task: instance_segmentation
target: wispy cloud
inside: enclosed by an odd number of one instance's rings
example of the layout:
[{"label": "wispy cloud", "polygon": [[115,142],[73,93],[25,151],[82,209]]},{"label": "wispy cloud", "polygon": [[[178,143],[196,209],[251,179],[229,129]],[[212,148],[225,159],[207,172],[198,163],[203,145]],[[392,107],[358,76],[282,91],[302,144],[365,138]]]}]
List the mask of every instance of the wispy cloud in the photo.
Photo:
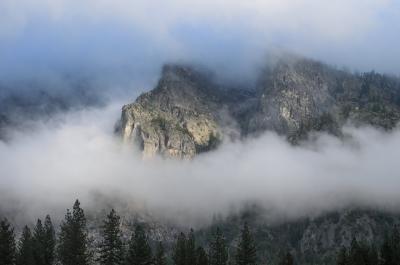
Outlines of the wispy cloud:
[{"label": "wispy cloud", "polygon": [[364,70],[374,69],[398,74],[399,70],[398,31],[400,17],[395,15],[400,8],[396,1],[386,0],[350,0],[328,1],[306,0],[233,1],[213,0],[192,1],[172,0],[165,1],[91,0],[38,0],[5,0],[0,2],[0,55],[2,59],[0,63],[0,75],[3,79],[12,76],[31,75],[49,72],[72,71],[85,71],[102,76],[124,70],[129,74],[141,72],[137,76],[149,76],[148,79],[154,78],[161,64],[170,61],[194,61],[205,64],[216,69],[228,69],[236,74],[250,72],[256,63],[261,63],[267,49],[285,49],[309,56],[342,66]]},{"label": "wispy cloud", "polygon": [[[353,140],[345,144],[340,140],[323,135],[317,136],[317,141],[300,147],[293,147],[275,134],[268,133],[257,139],[250,139],[245,142],[227,143],[218,150],[189,162],[182,162],[158,160],[143,163],[131,150],[125,150],[113,135],[112,131],[122,105],[134,100],[133,96],[151,87],[156,82],[162,64],[169,61],[181,61],[199,63],[219,72],[240,80],[254,79],[255,68],[265,63],[266,51],[289,50],[335,64],[363,70],[373,69],[398,74],[400,67],[399,33],[400,18],[399,14],[400,6],[395,0],[297,0],[243,1],[203,0],[199,1],[165,0],[130,1],[126,0],[1,0],[0,8],[0,86],[14,92],[20,89],[21,81],[35,81],[35,87],[26,82],[25,87],[69,91],[72,85],[64,79],[90,80],[90,86],[114,95],[117,90],[124,95],[125,102],[110,101],[109,107],[92,110],[87,109],[57,115],[52,121],[35,125],[37,129],[27,133],[13,132],[13,140],[7,144],[0,142],[0,186],[6,198],[16,198],[34,214],[53,207],[63,210],[77,196],[90,203],[90,192],[94,191],[113,196],[118,193],[125,199],[171,217],[177,216],[194,220],[206,219],[216,212],[226,212],[250,200],[288,216],[297,216],[343,207],[350,204],[395,207],[400,201],[397,167],[400,145],[398,129],[388,134],[369,128],[346,128]],[[22,89],[19,93],[31,94]]]},{"label": "wispy cloud", "polygon": [[101,110],[81,111],[68,114],[41,126],[34,132],[19,134],[10,144],[0,144],[0,185],[2,193],[1,208],[14,207],[19,204],[7,205],[7,198],[12,198],[20,203],[20,207],[26,207],[25,214],[36,216],[47,211],[62,214],[75,198],[81,198],[88,208],[97,202],[91,197],[95,193],[111,198],[118,198],[131,205],[132,209],[141,210],[145,209],[159,217],[166,217],[176,221],[184,220],[190,224],[209,221],[214,214],[226,214],[239,209],[247,203],[256,203],[274,213],[273,218],[283,216],[290,218],[316,214],[349,206],[378,207],[397,211],[400,200],[398,170],[398,161],[400,146],[400,132],[396,130],[389,134],[370,128],[359,129],[348,127],[345,131],[351,138],[345,141],[322,134],[314,140],[295,147],[273,133],[267,133],[259,138],[233,143],[225,143],[217,151],[200,156],[192,161],[175,161],[159,159],[144,162],[132,149],[120,145],[120,141],[112,133],[112,125],[119,115],[119,104]]}]

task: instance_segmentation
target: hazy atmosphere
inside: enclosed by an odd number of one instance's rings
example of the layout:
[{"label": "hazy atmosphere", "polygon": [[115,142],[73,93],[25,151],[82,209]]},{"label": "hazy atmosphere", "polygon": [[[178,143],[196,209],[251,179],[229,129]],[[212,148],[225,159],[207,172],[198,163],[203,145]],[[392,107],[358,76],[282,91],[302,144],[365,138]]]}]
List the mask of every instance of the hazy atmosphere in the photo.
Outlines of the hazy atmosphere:
[{"label": "hazy atmosphere", "polygon": [[195,225],[210,221],[215,214],[224,216],[237,211],[247,204],[255,203],[273,212],[269,219],[315,216],[326,211],[337,210],[349,206],[376,207],[397,212],[400,201],[398,170],[398,158],[400,154],[400,133],[397,129],[390,133],[367,127],[355,128],[350,125],[345,128],[346,139],[342,140],[323,134],[317,134],[309,141],[303,142],[298,146],[292,146],[283,138],[271,132],[256,138],[233,142],[225,142],[218,150],[200,156],[191,161],[174,161],[162,159],[147,160],[143,161],[138,153],[124,146],[113,132],[113,128],[120,115],[120,104],[112,104],[104,108],[86,109],[56,116],[48,122],[36,124],[30,132],[15,132],[13,140],[0,144],[1,176],[0,185],[7,188],[2,191],[2,201],[14,201],[13,207],[21,208],[21,216],[34,218],[35,214],[49,211],[59,214],[76,198],[80,198],[86,206],[95,205],[99,195],[121,202],[131,203],[132,209],[145,209],[161,217],[180,222],[185,221]]},{"label": "hazy atmosphere", "polygon": [[259,1],[192,1],[170,0],[166,1],[88,0],[81,1],[69,0],[3,0],[0,4],[0,79],[4,81],[32,78],[37,80],[68,75],[88,77],[92,80],[101,80],[101,84],[115,89],[120,86],[129,87],[129,90],[146,89],[155,82],[161,65],[166,62],[177,61],[196,62],[218,70],[222,74],[249,79],[257,66],[263,63],[266,52],[285,50],[354,70],[367,71],[372,70],[399,75],[399,50],[400,4],[394,0],[357,0],[319,1],[315,0],[277,1],[273,0]]},{"label": "hazy atmosphere", "polygon": [[62,111],[42,118],[26,119],[24,109],[15,112],[14,118],[24,125],[7,129],[8,140],[0,143],[0,177],[1,201],[14,200],[30,217],[58,206],[62,211],[76,198],[81,198],[85,205],[91,205],[94,194],[99,193],[131,202],[136,206],[149,209],[173,219],[189,219],[195,223],[210,219],[215,214],[225,214],[246,204],[255,202],[285,217],[311,215],[352,205],[377,206],[397,211],[400,203],[398,161],[400,154],[400,133],[396,128],[389,132],[367,126],[356,127],[351,124],[344,126],[345,137],[341,139],[322,133],[314,133],[311,139],[294,146],[273,132],[267,132],[259,136],[233,142],[226,140],[218,149],[188,161],[178,161],[159,158],[143,161],[138,152],[123,145],[114,128],[121,115],[121,107],[134,101],[141,92],[150,90],[156,85],[162,64],[170,62],[180,62],[204,65],[226,81],[252,86],[261,68],[274,53],[289,52],[319,60],[352,71],[376,71],[398,76],[400,67],[399,33],[400,29],[400,6],[398,1],[383,0],[319,1],[315,0],[281,1],[173,1],[39,0],[1,0],[0,5],[0,96],[6,101],[9,95],[36,100],[36,91],[44,91],[67,100]]},{"label": "hazy atmosphere", "polygon": [[0,0],[0,265],[400,265],[400,0]]}]

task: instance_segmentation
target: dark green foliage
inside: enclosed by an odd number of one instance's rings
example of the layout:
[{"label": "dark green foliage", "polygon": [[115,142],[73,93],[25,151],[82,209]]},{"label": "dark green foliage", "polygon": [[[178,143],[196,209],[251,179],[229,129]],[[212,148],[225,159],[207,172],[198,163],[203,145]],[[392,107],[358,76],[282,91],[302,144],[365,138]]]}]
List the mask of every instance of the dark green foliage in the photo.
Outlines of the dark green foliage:
[{"label": "dark green foliage", "polygon": [[76,199],[72,212],[68,210],[65,216],[65,220],[61,223],[61,229],[59,237],[59,244],[57,249],[59,260],[63,265],[86,265],[90,263],[91,258],[91,254],[89,250],[89,244],[88,233],[86,225],[86,219],[83,211],[80,207],[80,202]]},{"label": "dark green foliage", "polygon": [[164,247],[161,241],[157,244],[156,251],[154,259],[154,265],[167,265],[167,261],[165,252]]},{"label": "dark green foliage", "polygon": [[368,251],[367,256],[368,256],[367,260],[367,264],[370,265],[377,265],[379,263],[378,252],[374,245],[368,248]]},{"label": "dark green foliage", "polygon": [[100,232],[102,237],[102,241],[99,246],[99,263],[103,265],[116,265],[123,264],[124,258],[123,244],[121,239],[122,237],[120,227],[120,218],[113,209],[112,209],[104,222]]},{"label": "dark green foliage", "polygon": [[395,227],[392,232],[390,236],[388,235],[387,234],[381,248],[381,265],[396,265],[400,264],[400,236],[399,232],[398,227]]},{"label": "dark green foliage", "polygon": [[33,250],[33,240],[31,231],[29,227],[25,226],[22,233],[21,237],[19,241],[18,248],[16,263],[18,265],[34,265],[36,264],[34,259]]},{"label": "dark green foliage", "polygon": [[180,233],[177,238],[173,253],[172,259],[173,259],[175,265],[186,265],[186,240],[187,242],[186,236],[184,233]]},{"label": "dark green foliage", "polygon": [[215,149],[221,144],[221,140],[219,136],[212,133],[209,136],[209,140],[207,145],[200,145],[196,144],[196,151],[199,153],[207,152]]},{"label": "dark green foliage", "polygon": [[209,264],[212,265],[226,265],[228,261],[228,255],[227,248],[224,236],[219,228],[217,228],[216,232],[215,232],[211,241],[210,244]]},{"label": "dark green foliage", "polygon": [[175,125],[175,130],[176,130],[184,134],[191,136],[191,134],[187,128],[186,125],[182,125],[178,123],[176,124]]},{"label": "dark green foliage", "polygon": [[393,257],[395,261],[396,264],[400,264],[400,232],[398,227],[397,226],[393,229],[392,236],[392,241],[391,239],[392,249],[394,254]]},{"label": "dark green foliage", "polygon": [[353,237],[349,251],[344,247],[340,250],[337,256],[336,261],[336,265],[378,265],[378,254],[374,246],[369,246],[365,244],[361,244]]},{"label": "dark green foliage", "polygon": [[15,263],[16,251],[16,247],[14,231],[7,219],[4,219],[0,221],[0,264],[3,265],[14,265]]},{"label": "dark green foliage", "polygon": [[338,253],[337,257],[336,262],[337,265],[348,265],[348,256],[347,249],[344,247],[342,247]]},{"label": "dark green foliage", "polygon": [[45,265],[45,258],[44,253],[45,253],[44,249],[45,231],[41,220],[39,219],[38,218],[35,228],[34,226],[33,239],[33,252],[35,263],[35,264],[40,265]]},{"label": "dark green foliage", "polygon": [[54,263],[55,259],[55,251],[56,241],[55,232],[51,219],[49,215],[48,214],[45,218],[44,227],[44,234],[42,243],[44,254],[44,264],[47,265],[51,265]]},{"label": "dark green foliage", "polygon": [[221,143],[221,139],[218,135],[210,134],[209,137],[209,142],[208,149],[211,150],[217,148]]},{"label": "dark green foliage", "polygon": [[393,261],[393,256],[391,243],[389,238],[386,234],[384,242],[382,245],[381,250],[381,259],[380,264],[383,265],[390,265],[394,264]]},{"label": "dark green foliage", "polygon": [[196,263],[196,246],[194,233],[193,229],[191,229],[188,235],[188,236],[186,244],[186,254],[185,256],[187,265],[191,265]]},{"label": "dark green foliage", "polygon": [[196,251],[196,265],[208,265],[208,257],[206,252],[203,247],[198,247]]},{"label": "dark green foliage", "polygon": [[351,243],[349,254],[349,264],[354,265],[363,265],[365,264],[366,254],[363,248],[354,237]]},{"label": "dark green foliage", "polygon": [[168,121],[164,118],[160,116],[158,116],[152,120],[151,121],[154,126],[158,126],[161,130],[165,131],[167,129]]},{"label": "dark green foliage", "polygon": [[129,243],[129,246],[126,264],[129,265],[148,265],[152,264],[152,253],[151,248],[148,242],[147,236],[144,229],[142,225],[137,225],[135,229],[135,231]]},{"label": "dark green foliage", "polygon": [[289,135],[289,140],[295,143],[299,140],[307,139],[309,131],[325,131],[333,135],[340,136],[340,126],[338,125],[338,121],[334,118],[332,114],[325,112],[320,115],[319,117],[313,118],[309,120],[301,122],[295,134]]},{"label": "dark green foliage", "polygon": [[201,265],[208,265],[208,258],[204,248],[200,247],[196,248],[196,242],[194,232],[192,228],[187,236],[183,233],[179,234],[174,247],[172,258],[175,265],[194,265],[192,264]]},{"label": "dark green foliage", "polygon": [[255,243],[253,237],[250,232],[250,230],[246,222],[241,232],[241,235],[236,254],[235,258],[236,260],[236,265],[252,265],[256,264],[257,260],[257,256]]},{"label": "dark green foliage", "polygon": [[279,265],[292,265],[294,264],[294,260],[293,257],[290,252],[287,252],[287,253],[283,255],[279,263]]},{"label": "dark green foliage", "polygon": [[36,265],[53,265],[55,258],[55,245],[56,243],[54,227],[53,227],[50,216],[46,215],[44,226],[39,218],[34,229],[32,241],[33,243],[33,254]]},{"label": "dark green foliage", "polygon": [[[167,265],[171,258],[176,265],[245,265],[253,265],[260,261],[260,264],[270,264],[289,265],[294,264],[294,256],[297,264],[356,265],[399,265],[400,245],[400,235],[397,228],[388,233],[382,244],[381,234],[384,230],[378,230],[374,235],[373,245],[368,245],[359,241],[354,237],[349,248],[343,248],[337,253],[336,262],[333,255],[318,247],[314,252],[303,251],[299,243],[302,233],[311,221],[307,220],[300,222],[280,224],[272,230],[258,227],[253,239],[250,228],[246,222],[241,231],[234,259],[229,258],[227,243],[233,247],[237,234],[237,228],[243,220],[254,220],[251,210],[235,219],[231,223],[223,224],[224,236],[219,228],[214,232],[207,248],[208,254],[203,247],[209,233],[206,229],[195,233],[192,229],[187,236],[183,233],[179,234],[170,258],[165,255],[170,252],[165,250],[161,242],[155,245],[156,253],[153,258],[148,238],[142,226],[137,226],[129,244],[129,250],[126,261],[123,256],[124,250],[120,228],[120,219],[113,209],[108,215],[100,231],[103,239],[99,245],[98,260],[95,264],[106,265],[123,264],[125,260],[127,265]],[[47,215],[44,224],[38,219],[32,233],[27,226],[23,229],[16,254],[13,230],[6,220],[1,221],[0,230],[0,265],[55,265],[54,254],[55,237],[51,219]],[[77,265],[90,265],[91,257],[84,213],[77,200],[72,212],[68,211],[64,221],[61,225],[60,241],[57,247],[58,259],[57,264]],[[316,226],[328,221],[339,225],[342,221],[336,214],[329,217],[319,218],[312,221]],[[354,211],[346,216],[346,222],[356,222],[357,218],[363,217],[362,212]],[[386,226],[398,223],[385,219],[383,215],[378,215],[377,223],[387,222]],[[274,242],[269,245],[261,241],[272,234]],[[291,253],[278,254],[283,249],[290,249]],[[346,244],[348,241],[339,241],[335,239],[334,243]],[[354,235],[360,238],[365,238],[362,232]],[[257,259],[256,250],[256,241],[258,253],[262,259]],[[374,244],[379,244],[379,254]],[[195,238],[199,239],[200,244],[196,244]]]}]

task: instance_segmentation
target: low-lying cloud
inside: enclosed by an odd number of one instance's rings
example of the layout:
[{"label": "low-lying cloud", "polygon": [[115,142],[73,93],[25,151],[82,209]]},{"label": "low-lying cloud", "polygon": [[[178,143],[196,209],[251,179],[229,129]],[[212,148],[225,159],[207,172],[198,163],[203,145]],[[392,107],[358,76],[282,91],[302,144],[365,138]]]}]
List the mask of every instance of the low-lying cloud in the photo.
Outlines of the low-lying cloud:
[{"label": "low-lying cloud", "polygon": [[120,114],[120,103],[115,103],[104,108],[88,109],[60,115],[46,123],[38,124],[36,129],[30,132],[15,132],[11,141],[7,143],[0,142],[0,207],[5,211],[13,209],[19,210],[32,219],[47,212],[54,213],[60,217],[65,208],[69,207],[75,198],[80,198],[87,209],[96,204],[95,194],[120,200],[136,211],[144,210],[156,216],[193,224],[210,221],[214,214],[226,215],[248,203],[255,203],[281,217],[295,218],[353,206],[376,207],[397,211],[400,202],[398,160],[400,153],[400,130],[388,133],[367,127],[363,128],[345,127],[346,137],[342,140],[323,134],[315,135],[314,140],[293,147],[283,138],[269,131],[260,137],[243,141],[225,143],[216,151],[199,156],[191,161],[178,161],[159,159],[143,161],[133,148],[122,145],[119,138],[113,134],[113,126]]}]

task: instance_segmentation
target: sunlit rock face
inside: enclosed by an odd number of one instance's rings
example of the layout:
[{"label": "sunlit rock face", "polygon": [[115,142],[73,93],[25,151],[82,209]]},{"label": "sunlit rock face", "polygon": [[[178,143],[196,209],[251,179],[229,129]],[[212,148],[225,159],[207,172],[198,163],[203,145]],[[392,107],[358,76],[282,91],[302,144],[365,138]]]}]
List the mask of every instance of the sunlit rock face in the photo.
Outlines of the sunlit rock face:
[{"label": "sunlit rock face", "polygon": [[158,84],[152,91],[142,94],[134,103],[123,106],[121,128],[122,137],[126,143],[132,143],[140,149],[146,158],[159,154],[166,157],[183,158],[191,158],[202,152],[214,149],[220,142],[229,139],[257,135],[267,130],[271,130],[285,136],[294,143],[306,138],[310,131],[324,131],[337,136],[341,136],[341,128],[348,120],[355,124],[367,124],[388,129],[393,128],[400,118],[400,81],[396,78],[374,73],[354,74],[334,68],[312,60],[296,57],[288,57],[266,67],[259,77],[256,88],[232,88],[218,84],[210,73],[192,67],[179,65],[165,65]]},{"label": "sunlit rock face", "polygon": [[222,108],[218,101],[220,100],[217,86],[212,83],[206,73],[202,73],[188,67],[172,65],[166,65],[163,70],[161,79],[155,89],[142,95],[133,103],[123,107],[122,116],[122,135],[125,142],[136,143],[143,152],[143,157],[150,157],[159,154],[170,157],[183,158],[190,158],[200,152],[214,148],[222,139],[223,135],[219,120],[219,113]]}]

